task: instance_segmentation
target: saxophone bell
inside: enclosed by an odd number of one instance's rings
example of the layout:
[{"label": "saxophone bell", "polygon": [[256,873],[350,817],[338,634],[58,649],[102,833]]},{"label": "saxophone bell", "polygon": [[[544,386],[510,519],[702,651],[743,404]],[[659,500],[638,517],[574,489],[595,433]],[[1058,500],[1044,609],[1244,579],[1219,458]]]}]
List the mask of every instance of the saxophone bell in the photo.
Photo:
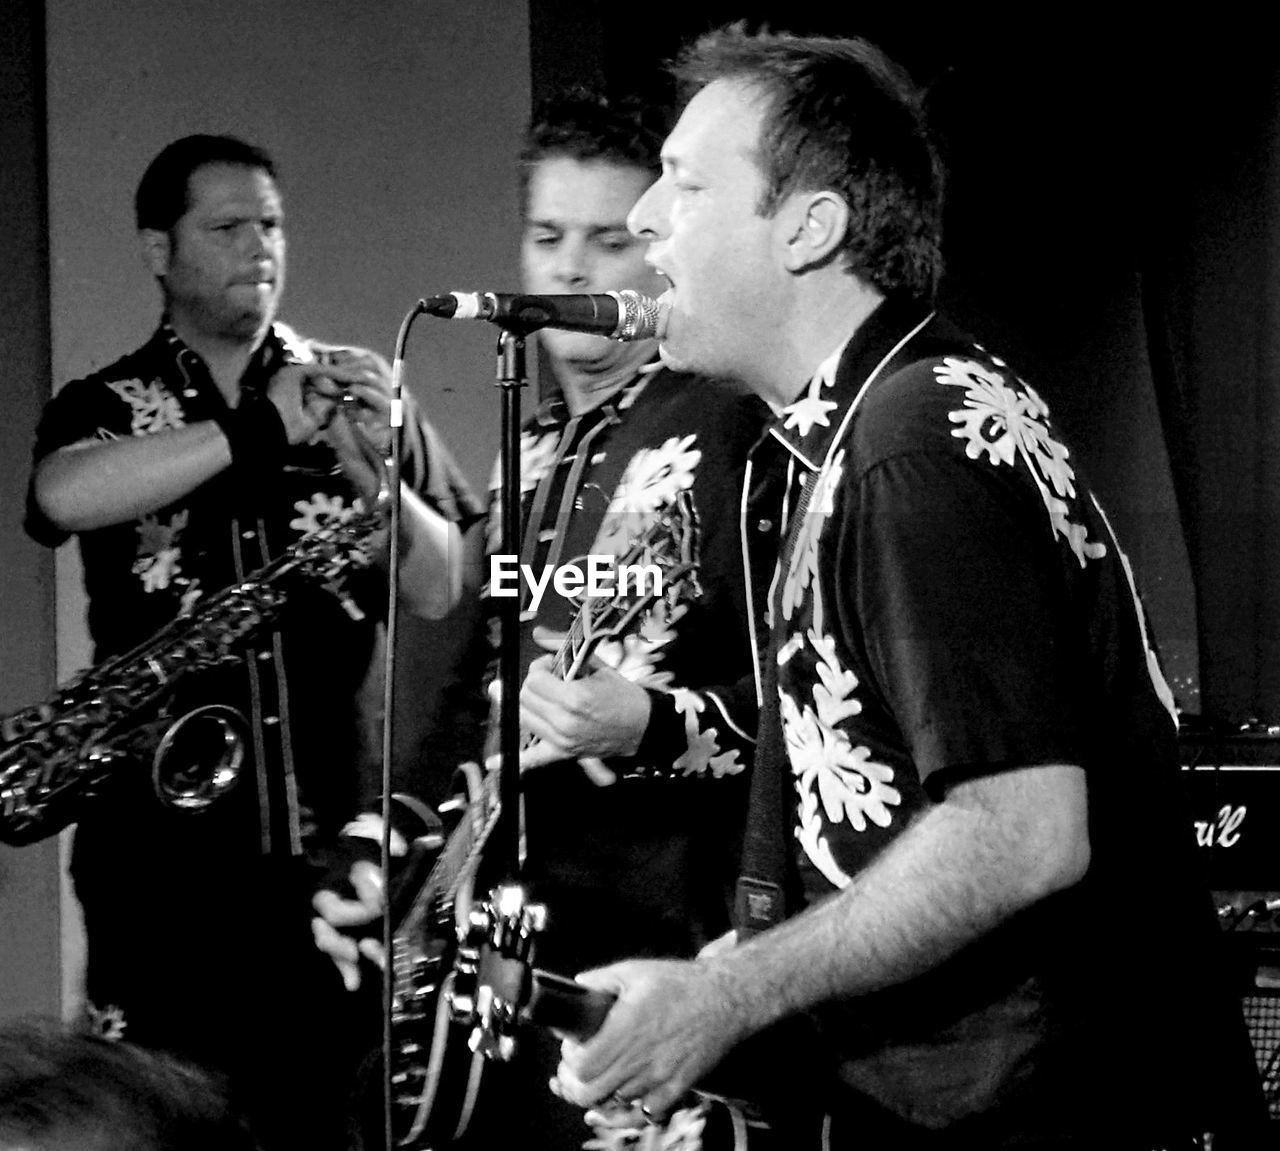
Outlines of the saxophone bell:
[{"label": "saxophone bell", "polygon": [[245,754],[246,724],[240,713],[227,705],[206,705],[187,712],[170,725],[156,747],[152,761],[152,781],[155,793],[164,803],[179,810],[194,811],[205,808],[230,791],[238,782]]}]

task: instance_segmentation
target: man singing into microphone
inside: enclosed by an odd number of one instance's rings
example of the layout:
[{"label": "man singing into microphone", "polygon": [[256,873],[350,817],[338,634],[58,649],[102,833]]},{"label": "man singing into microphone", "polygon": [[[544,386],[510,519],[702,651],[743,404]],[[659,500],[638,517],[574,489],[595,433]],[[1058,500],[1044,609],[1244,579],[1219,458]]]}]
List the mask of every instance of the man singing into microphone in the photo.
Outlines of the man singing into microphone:
[{"label": "man singing into microphone", "polygon": [[[153,158],[136,191],[136,217],[143,257],[164,298],[161,324],[146,345],[88,377],[68,384],[51,400],[38,429],[27,525],[34,538],[53,547],[76,535],[83,560],[96,660],[119,654],[182,618],[319,527],[345,525],[376,504],[388,435],[389,371],[381,357],[363,349],[318,345],[274,320],[286,273],[283,210],[272,159],[262,150],[233,137],[200,135],[176,140]],[[244,758],[237,787],[197,816],[168,808],[154,795],[146,767],[130,763],[84,813],[76,832],[71,874],[84,911],[88,949],[87,996],[98,1031],[140,1045],[171,1050],[226,1077],[236,1102],[248,1112],[265,1149],[342,1148],[347,1075],[358,1047],[347,1034],[351,1011],[340,982],[312,946],[305,904],[311,889],[308,858],[377,795],[378,742],[359,707],[381,667],[379,616],[386,602],[386,572],[371,567],[349,578],[345,605],[322,587],[292,587],[279,627],[262,633],[241,661],[179,682],[173,715],[215,704],[239,731]],[[471,497],[429,428],[407,420],[404,463],[404,601],[425,611],[443,611],[446,585],[430,562],[451,535],[447,518],[467,511]],[[177,742],[164,770],[177,778],[218,751]],[[374,522],[364,543],[377,554],[387,534]],[[193,643],[219,644],[191,626]],[[425,509],[413,493],[428,495],[435,511]]]},{"label": "man singing into microphone", "polygon": [[1238,1008],[1216,962],[1217,926],[1196,868],[1193,828],[1180,803],[1174,700],[1161,675],[1127,561],[1039,396],[1009,365],[933,313],[940,261],[941,182],[916,91],[895,64],[866,42],[747,34],[737,27],[707,35],[681,61],[690,100],[663,148],[663,174],[634,207],[630,226],[671,284],[662,358],[684,370],[738,376],[779,413],[751,462],[779,452],[788,463],[788,522],[770,595],[764,689],[738,925],[752,936],[694,962],[638,960],[582,976],[618,1001],[588,1042],[565,1041],[559,1087],[587,1107],[621,1094],[662,1117],[744,1040],[757,1035],[760,1059],[780,1073],[793,1061],[770,1025],[809,1018],[824,1066],[780,1100],[782,1116],[833,1115],[808,1145],[874,1151],[1220,1148],[1261,1148],[1256,1072]]},{"label": "man singing into microphone", "polygon": [[[656,341],[616,342],[592,334],[547,329],[538,335],[557,387],[527,423],[522,436],[522,562],[538,575],[593,555],[619,556],[685,496],[691,498],[697,572],[648,606],[626,638],[600,645],[596,669],[566,684],[554,674],[542,648],[570,626],[578,606],[549,588],[536,605],[526,587],[522,608],[522,722],[538,741],[524,759],[523,790],[527,851],[524,879],[550,912],[549,928],[537,943],[538,966],[566,973],[628,954],[690,956],[725,930],[757,711],[740,555],[739,491],[745,457],[768,415],[760,401],[728,385],[684,379],[656,363]],[[573,92],[545,103],[534,118],[521,159],[525,217],[521,259],[525,291],[542,294],[597,293],[626,288],[653,295],[661,286],[626,227],[627,213],[657,175],[660,133],[640,104]],[[555,1066],[554,1042],[532,1031],[526,1036],[497,1111],[477,1116],[476,1145],[516,1144],[578,1149],[586,1136],[581,1111],[551,1096],[546,1084]],[[316,906],[332,923],[347,926],[375,911],[323,892]],[[354,972],[355,944],[321,927],[319,939]],[[596,1120],[634,1127],[645,1121],[629,1108]],[[770,549],[772,522],[747,526]],[[500,540],[496,514],[487,525],[490,552]],[[481,677],[473,671],[460,693],[476,696]],[[475,652],[487,663],[489,645],[478,635]]]}]

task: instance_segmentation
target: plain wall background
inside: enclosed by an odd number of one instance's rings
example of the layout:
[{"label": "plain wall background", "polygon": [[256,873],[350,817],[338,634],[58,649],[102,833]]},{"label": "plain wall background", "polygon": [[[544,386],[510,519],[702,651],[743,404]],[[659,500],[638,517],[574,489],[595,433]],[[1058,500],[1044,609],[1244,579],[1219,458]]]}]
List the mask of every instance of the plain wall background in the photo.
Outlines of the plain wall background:
[{"label": "plain wall background", "polygon": [[[0,360],[5,369],[0,386],[5,416],[0,425],[0,715],[6,715],[41,698],[54,682],[54,560],[52,554],[25,538],[21,523],[32,428],[49,390],[48,307],[46,264],[43,55],[40,10],[15,4],[0,32],[0,257],[6,274],[0,278]],[[59,1007],[59,841],[51,840],[21,849],[0,846],[0,1019],[26,1011],[55,1014]]]}]

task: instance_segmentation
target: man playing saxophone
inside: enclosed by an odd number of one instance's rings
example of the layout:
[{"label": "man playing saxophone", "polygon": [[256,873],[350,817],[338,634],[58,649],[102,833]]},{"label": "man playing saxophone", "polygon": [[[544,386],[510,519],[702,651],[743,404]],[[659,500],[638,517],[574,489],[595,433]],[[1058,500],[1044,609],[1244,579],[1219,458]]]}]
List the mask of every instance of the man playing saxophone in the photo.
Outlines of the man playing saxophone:
[{"label": "man playing saxophone", "polygon": [[[57,394],[38,428],[27,515],[29,534],[52,547],[76,535],[83,560],[96,662],[123,652],[267,563],[314,529],[346,524],[372,509],[384,484],[382,460],[390,445],[390,370],[375,352],[303,340],[275,319],[286,272],[283,212],[273,161],[265,152],[231,136],[190,136],[157,154],[138,185],[135,208],[144,261],[161,289],[164,315],[144,346]],[[80,818],[71,866],[88,942],[87,999],[100,1029],[140,1045],[169,1049],[224,1075],[267,1147],[343,1147],[346,1076],[360,1049],[349,1032],[356,1014],[333,968],[311,945],[305,890],[314,853],[359,810],[377,802],[377,744],[363,720],[361,699],[378,699],[380,618],[386,602],[386,574],[375,567],[353,571],[344,603],[319,586],[291,589],[286,613],[233,663],[180,680],[173,714],[211,704],[229,709],[246,755],[237,787],[197,819],[172,810],[156,799],[145,770],[118,777]],[[426,615],[441,611],[448,589],[431,565],[477,508],[464,481],[429,427],[411,411],[402,440],[401,582],[405,604]],[[179,743],[169,752],[195,769],[208,750]]]}]

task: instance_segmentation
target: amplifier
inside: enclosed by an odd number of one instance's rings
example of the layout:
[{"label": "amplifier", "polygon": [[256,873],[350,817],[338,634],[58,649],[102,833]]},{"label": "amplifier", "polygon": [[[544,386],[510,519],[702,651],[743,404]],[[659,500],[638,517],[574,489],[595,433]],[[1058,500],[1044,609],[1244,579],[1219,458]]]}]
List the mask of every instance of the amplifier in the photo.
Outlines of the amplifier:
[{"label": "amplifier", "polygon": [[1280,729],[1214,734],[1184,731],[1179,737],[1183,782],[1198,845],[1205,856],[1209,886],[1215,890],[1280,891]]}]

